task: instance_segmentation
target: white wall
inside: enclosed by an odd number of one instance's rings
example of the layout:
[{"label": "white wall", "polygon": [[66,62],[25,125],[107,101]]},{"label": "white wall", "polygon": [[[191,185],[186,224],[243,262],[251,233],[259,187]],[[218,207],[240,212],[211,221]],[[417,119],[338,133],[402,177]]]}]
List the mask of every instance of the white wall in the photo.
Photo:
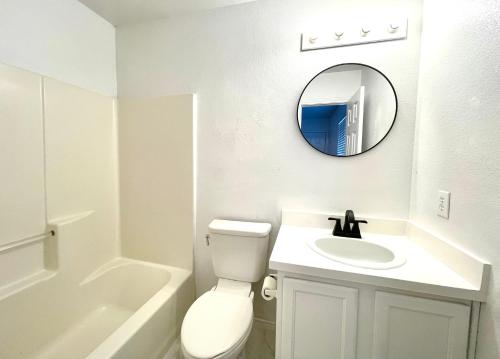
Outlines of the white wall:
[{"label": "white wall", "polygon": [[[216,282],[204,237],[209,223],[214,217],[245,218],[272,222],[274,239],[280,223],[280,210],[284,207],[331,210],[337,212],[352,208],[356,213],[406,218],[408,214],[410,192],[420,28],[420,0],[347,1],[313,0],[261,0],[257,2],[149,23],[117,27],[118,84],[120,96],[150,96],[192,93],[198,94],[198,155],[197,236],[195,246],[195,265],[198,295]],[[395,127],[385,142],[368,153],[348,160],[323,155],[308,145],[299,132],[296,117],[297,102],[303,88],[312,77],[323,69],[342,62],[363,62],[378,68],[393,81],[400,100],[400,111]],[[332,25],[334,17],[358,19],[362,16],[389,16],[398,9],[410,15],[408,40],[300,53],[300,33],[320,24]],[[273,316],[273,304],[256,307],[256,316]]]},{"label": "white wall", "polygon": [[[426,0],[424,4],[424,23],[421,58],[421,70],[419,80],[417,145],[415,155],[414,183],[411,216],[413,220],[491,262],[493,271],[488,302],[482,308],[481,313],[477,359],[495,359],[500,357],[500,149],[500,64],[500,9],[497,2],[484,0],[478,1]],[[439,189],[452,191],[450,220],[436,217],[437,193]]]},{"label": "white wall", "polygon": [[374,146],[387,134],[393,122],[396,109],[396,103],[394,99],[394,94],[390,85],[384,77],[371,69],[365,68],[362,72],[362,77],[361,82],[365,87],[364,118],[364,126],[362,147],[364,151]]},{"label": "white wall", "polygon": [[134,99],[130,98],[119,98],[119,129],[121,240],[122,252],[124,256],[180,267],[193,271],[194,205],[193,131],[194,95]]},{"label": "white wall", "polygon": [[361,70],[352,70],[350,71],[346,69],[346,71],[330,72],[326,72],[321,74],[317,77],[308,85],[301,98],[301,104],[315,104],[319,103],[346,102],[352,97],[359,88],[361,84]]},{"label": "white wall", "polygon": [[115,42],[115,31],[114,27],[76,0],[0,0],[0,62],[25,69],[81,87],[111,96],[116,95]]}]

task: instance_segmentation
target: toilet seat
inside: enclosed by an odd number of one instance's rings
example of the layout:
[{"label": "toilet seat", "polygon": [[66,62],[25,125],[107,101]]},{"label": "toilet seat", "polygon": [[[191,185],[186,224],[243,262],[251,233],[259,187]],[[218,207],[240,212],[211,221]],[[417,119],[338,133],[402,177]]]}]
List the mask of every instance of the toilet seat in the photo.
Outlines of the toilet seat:
[{"label": "toilet seat", "polygon": [[189,357],[200,359],[209,359],[223,357],[241,346],[242,341],[246,341],[252,326],[253,313],[252,296],[244,295],[225,290],[225,286],[219,281],[217,289],[206,292],[195,301],[188,311],[183,322],[181,332],[181,339],[183,350]]}]

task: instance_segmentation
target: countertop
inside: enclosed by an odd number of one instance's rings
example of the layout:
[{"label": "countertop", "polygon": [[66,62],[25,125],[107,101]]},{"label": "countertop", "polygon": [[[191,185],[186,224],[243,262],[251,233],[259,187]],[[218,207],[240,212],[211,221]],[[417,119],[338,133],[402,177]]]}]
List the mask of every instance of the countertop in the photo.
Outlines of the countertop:
[{"label": "countertop", "polygon": [[[439,238],[421,240],[415,238],[414,232],[405,229],[412,224],[398,221],[395,231],[393,226],[386,231],[391,234],[380,233],[383,226],[379,220],[377,225],[372,225],[373,232],[363,231],[363,238],[382,245],[401,253],[406,257],[406,262],[399,267],[388,269],[371,269],[356,267],[331,260],[314,251],[308,244],[311,239],[332,236],[332,229],[315,227],[320,221],[310,221],[306,223],[297,220],[297,214],[283,213],[283,222],[271,255],[269,265],[272,270],[280,271],[336,280],[347,281],[381,287],[391,288],[460,299],[484,301],[486,296],[486,287],[483,282],[488,278],[489,265],[474,257],[469,257],[467,253],[452,253],[460,249],[450,247],[450,243],[435,243]],[[470,275],[471,271],[477,271],[478,275]],[[370,217],[372,223],[377,221]],[[459,270],[453,267],[460,266]]]}]

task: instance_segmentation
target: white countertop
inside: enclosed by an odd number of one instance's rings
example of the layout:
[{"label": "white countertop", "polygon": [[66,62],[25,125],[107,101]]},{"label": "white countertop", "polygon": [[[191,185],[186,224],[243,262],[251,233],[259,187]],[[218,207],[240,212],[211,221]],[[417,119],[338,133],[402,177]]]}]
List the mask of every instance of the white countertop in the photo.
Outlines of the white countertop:
[{"label": "white countertop", "polygon": [[[399,252],[406,256],[406,263],[399,267],[388,269],[369,269],[352,266],[329,259],[319,254],[309,247],[308,243],[311,239],[332,236],[332,229],[289,224],[283,223],[280,229],[269,263],[270,269],[285,272],[365,284],[461,299],[484,301],[486,295],[483,281],[487,276],[488,270],[483,269],[479,280],[472,282],[476,277],[467,278],[462,274],[468,272],[467,268],[453,269],[450,263],[444,263],[442,259],[429,251],[430,245],[420,246],[420,242],[403,233],[393,234],[370,233],[362,231],[363,238],[382,245]],[[462,267],[472,263],[472,270],[476,270],[482,266],[489,266],[485,263],[475,263],[475,258],[464,260],[459,261]],[[457,256],[452,252],[458,249],[446,249],[450,257]],[[434,247],[443,250],[440,243]],[[292,222],[288,218],[283,222]],[[460,252],[459,256],[467,256]]]}]

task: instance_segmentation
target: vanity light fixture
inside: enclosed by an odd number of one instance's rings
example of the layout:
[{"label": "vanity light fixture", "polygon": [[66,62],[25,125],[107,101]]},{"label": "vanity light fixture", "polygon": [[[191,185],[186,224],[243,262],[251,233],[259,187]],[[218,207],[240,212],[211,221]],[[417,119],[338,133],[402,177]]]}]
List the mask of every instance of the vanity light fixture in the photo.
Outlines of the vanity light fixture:
[{"label": "vanity light fixture", "polygon": [[366,29],[362,27],[361,30],[361,36],[365,37],[369,34],[371,30],[366,28]]},{"label": "vanity light fixture", "polygon": [[312,44],[316,43],[316,42],[318,38],[317,36],[313,36],[309,37],[309,42]]},{"label": "vanity light fixture", "polygon": [[394,33],[397,32],[400,26],[399,25],[391,24],[393,23],[389,24],[389,31],[390,33]]},{"label": "vanity light fixture", "polygon": [[301,51],[305,51],[330,48],[344,46],[398,40],[405,40],[407,37],[407,19],[390,19],[376,22],[362,23],[348,22],[344,24],[335,24],[331,30],[305,32],[302,34],[301,47]]}]

